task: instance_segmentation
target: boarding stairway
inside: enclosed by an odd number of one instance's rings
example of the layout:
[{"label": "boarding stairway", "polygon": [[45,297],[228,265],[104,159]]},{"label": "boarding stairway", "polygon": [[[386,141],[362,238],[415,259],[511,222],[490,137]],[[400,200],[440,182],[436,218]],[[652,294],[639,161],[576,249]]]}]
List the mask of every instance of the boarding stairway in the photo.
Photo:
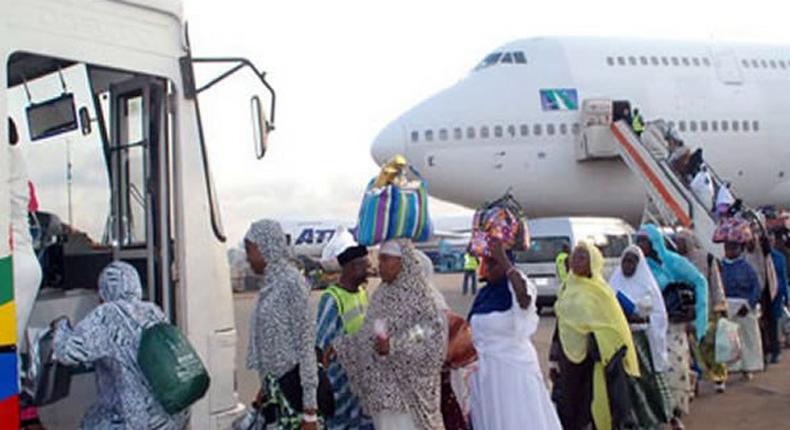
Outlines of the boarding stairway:
[{"label": "boarding stairway", "polygon": [[[647,191],[649,199],[646,208],[646,218],[660,225],[683,228],[693,232],[708,252],[719,258],[723,258],[723,247],[712,240],[718,222],[713,213],[713,202],[702,202],[693,191],[669,164],[669,145],[665,138],[667,127],[663,121],[656,121],[647,123],[641,137],[637,136],[628,124],[622,120],[612,123],[610,127],[620,156],[642,183]],[[709,164],[705,163],[706,167],[714,183],[715,191],[724,184]]]}]

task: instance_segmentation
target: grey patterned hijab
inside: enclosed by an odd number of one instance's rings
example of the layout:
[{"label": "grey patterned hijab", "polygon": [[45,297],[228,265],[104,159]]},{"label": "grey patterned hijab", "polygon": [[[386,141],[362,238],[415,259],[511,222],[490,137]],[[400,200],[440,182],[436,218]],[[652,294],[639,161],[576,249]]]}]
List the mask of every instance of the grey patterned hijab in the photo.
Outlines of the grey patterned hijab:
[{"label": "grey patterned hijab", "polygon": [[298,328],[288,327],[288,315],[302,310],[290,308],[302,304],[294,298],[306,299],[308,289],[302,275],[293,263],[283,230],[278,222],[266,218],[253,223],[246,234],[244,239],[255,245],[261,253],[266,262],[266,267],[263,274],[258,280],[260,293],[251,317],[251,327],[247,360],[248,367],[257,369],[263,373],[282,374],[281,367],[296,359],[296,351],[284,351],[290,331]]},{"label": "grey patterned hijab", "polygon": [[98,281],[99,291],[99,295],[104,302],[127,301],[142,300],[142,291],[141,282],[138,273],[134,267],[127,263],[120,261],[115,261],[106,266],[101,273]]},{"label": "grey patterned hijab", "polygon": [[[348,373],[352,389],[359,395],[367,411],[374,414],[386,410],[410,411],[419,429],[443,429],[440,405],[440,373],[446,352],[447,334],[446,321],[438,306],[426,275],[427,269],[421,261],[417,251],[411,243],[405,241],[402,245],[402,270],[394,282],[382,284],[373,295],[362,329],[357,334],[340,339],[335,345],[341,363]],[[377,356],[372,347],[376,320],[386,321],[391,340],[391,352],[385,359]]]}]

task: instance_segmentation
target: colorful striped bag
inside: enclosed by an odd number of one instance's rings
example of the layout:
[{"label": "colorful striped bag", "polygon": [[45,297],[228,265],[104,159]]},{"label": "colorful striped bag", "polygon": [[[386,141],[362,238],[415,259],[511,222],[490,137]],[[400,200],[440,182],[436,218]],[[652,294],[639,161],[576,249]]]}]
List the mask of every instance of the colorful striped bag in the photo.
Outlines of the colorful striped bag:
[{"label": "colorful striped bag", "polygon": [[373,179],[368,185],[364,195],[360,210],[356,238],[360,245],[370,246],[384,242],[391,239],[405,238],[418,242],[424,242],[430,240],[432,233],[432,223],[429,216],[427,186],[425,181],[421,179],[416,184],[412,182],[403,187],[393,184],[377,188]]}]

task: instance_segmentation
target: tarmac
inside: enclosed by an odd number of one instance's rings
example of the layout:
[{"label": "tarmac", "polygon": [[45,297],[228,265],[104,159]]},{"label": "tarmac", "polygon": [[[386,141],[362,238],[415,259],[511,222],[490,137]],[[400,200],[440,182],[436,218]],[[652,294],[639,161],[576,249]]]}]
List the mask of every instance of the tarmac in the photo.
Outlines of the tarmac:
[{"label": "tarmac", "polygon": [[[716,394],[712,385],[704,381],[700,383],[699,393],[691,406],[691,414],[683,419],[687,429],[720,429],[777,430],[790,429],[790,350],[785,350],[782,362],[768,367],[766,372],[757,374],[751,382],[745,382],[737,375],[731,375],[726,394]],[[239,334],[237,346],[237,380],[239,397],[242,402],[250,403],[259,387],[258,374],[245,368],[250,316],[256,297],[254,291],[235,294],[235,313],[237,329]],[[461,295],[462,274],[439,274],[433,279],[452,309],[465,316],[472,303],[472,295]],[[549,346],[555,323],[555,319],[550,308],[542,312],[539,329],[532,339],[539,354],[544,375],[548,372],[547,362]],[[320,292],[314,292],[311,296],[311,307],[314,314]],[[379,281],[374,279],[369,282],[371,293]]]}]

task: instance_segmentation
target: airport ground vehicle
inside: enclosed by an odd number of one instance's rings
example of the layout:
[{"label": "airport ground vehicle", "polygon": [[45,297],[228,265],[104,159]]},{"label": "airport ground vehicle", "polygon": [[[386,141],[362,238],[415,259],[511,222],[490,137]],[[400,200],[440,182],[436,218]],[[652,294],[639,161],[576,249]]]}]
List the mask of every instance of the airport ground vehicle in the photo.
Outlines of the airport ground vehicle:
[{"label": "airport ground vehicle", "polygon": [[613,271],[622,253],[633,241],[634,229],[623,220],[614,218],[572,217],[568,218],[540,218],[529,220],[531,243],[530,250],[513,253],[518,267],[536,284],[538,291],[537,304],[538,310],[554,305],[559,287],[559,282],[556,271],[556,258],[565,244],[572,248],[574,244],[582,240],[592,241],[600,248],[606,260],[605,274],[607,278]]},{"label": "airport ground vehicle", "polygon": [[[244,58],[192,58],[180,0],[104,0],[89,2],[48,0],[0,1],[0,52],[5,62],[0,74],[8,89],[0,92],[0,268],[2,299],[0,312],[0,355],[2,386],[13,387],[18,352],[15,347],[14,290],[9,242],[10,211],[8,177],[11,166],[6,117],[13,119],[19,131],[21,152],[27,161],[29,175],[36,188],[40,207],[34,218],[45,220],[37,251],[45,276],[29,325],[41,326],[64,314],[76,322],[97,303],[96,279],[101,268],[112,260],[124,260],[136,266],[144,282],[145,298],[161,306],[169,318],[184,330],[213,377],[210,390],[191,410],[191,429],[226,429],[240,410],[235,385],[236,328],[223,229],[200,114],[198,94],[237,71],[250,68],[270,93],[271,105],[268,118],[257,95],[251,101],[258,159],[265,154],[267,134],[274,126],[274,92],[256,67]],[[76,428],[79,417],[95,395],[92,373],[75,375],[69,397],[39,411],[46,428]],[[227,62],[229,70],[199,88],[195,83],[193,64]],[[0,394],[3,419],[14,419],[16,395],[11,388]]]}]

